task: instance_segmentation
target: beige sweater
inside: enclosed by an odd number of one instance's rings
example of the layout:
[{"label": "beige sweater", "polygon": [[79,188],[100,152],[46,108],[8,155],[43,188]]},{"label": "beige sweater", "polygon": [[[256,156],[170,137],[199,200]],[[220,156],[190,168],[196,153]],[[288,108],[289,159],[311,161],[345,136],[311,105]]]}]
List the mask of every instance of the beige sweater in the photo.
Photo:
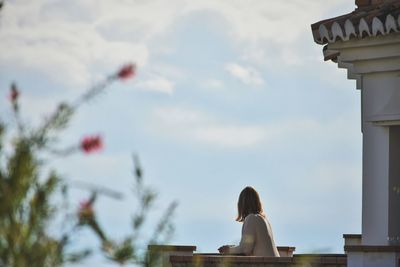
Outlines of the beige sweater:
[{"label": "beige sweater", "polygon": [[243,223],[242,230],[242,235],[240,243],[238,246],[230,247],[228,254],[243,254],[251,256],[274,256],[279,257],[279,253],[275,245],[271,226],[268,220],[257,214],[249,214],[245,219]]}]

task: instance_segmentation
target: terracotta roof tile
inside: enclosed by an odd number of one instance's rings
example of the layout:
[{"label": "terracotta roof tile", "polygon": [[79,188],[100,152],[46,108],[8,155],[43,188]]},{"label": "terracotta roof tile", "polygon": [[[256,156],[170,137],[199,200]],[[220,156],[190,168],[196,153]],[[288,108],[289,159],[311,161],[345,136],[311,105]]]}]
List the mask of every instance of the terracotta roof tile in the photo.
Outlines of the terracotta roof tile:
[{"label": "terracotta roof tile", "polygon": [[364,38],[370,36],[385,35],[394,32],[400,32],[400,0],[357,0],[356,3],[359,6],[353,12],[333,18],[320,21],[311,25],[312,30],[315,42],[319,44],[333,43],[339,40],[346,41],[353,38]]}]

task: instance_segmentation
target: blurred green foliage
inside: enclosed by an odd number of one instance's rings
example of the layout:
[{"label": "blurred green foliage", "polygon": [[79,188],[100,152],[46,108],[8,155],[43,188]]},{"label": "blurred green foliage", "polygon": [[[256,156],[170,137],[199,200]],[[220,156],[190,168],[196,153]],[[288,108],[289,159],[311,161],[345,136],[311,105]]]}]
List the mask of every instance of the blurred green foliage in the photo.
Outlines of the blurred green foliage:
[{"label": "blurred green foliage", "polygon": [[[143,243],[141,232],[156,198],[156,193],[143,183],[143,173],[138,158],[134,157],[134,194],[138,202],[138,207],[132,218],[132,232],[126,235],[120,243],[109,237],[101,226],[94,211],[95,200],[102,194],[97,187],[88,188],[91,198],[82,203],[78,210],[72,214],[68,214],[60,202],[65,203],[69,202],[67,193],[69,189],[68,179],[61,178],[54,169],[45,174],[46,162],[40,157],[44,153],[49,153],[54,156],[67,156],[73,153],[83,152],[79,143],[65,149],[55,149],[58,143],[57,137],[62,130],[66,129],[77,108],[98,95],[113,81],[120,78],[114,74],[98,85],[91,88],[74,104],[61,103],[51,115],[37,128],[33,128],[21,119],[19,103],[19,91],[15,83],[11,85],[10,101],[13,112],[15,125],[7,125],[0,120],[0,266],[27,267],[50,267],[61,266],[68,262],[79,262],[91,254],[93,248],[74,251],[73,236],[78,234],[81,229],[89,228],[99,239],[101,253],[114,264],[123,265],[129,262],[151,267],[154,260],[148,254],[146,248],[148,244],[154,244],[163,243],[171,237],[173,230],[171,220],[177,203],[172,202],[161,217],[149,239]],[[69,222],[70,227],[64,227],[56,234],[49,231],[55,220],[60,217]]]}]

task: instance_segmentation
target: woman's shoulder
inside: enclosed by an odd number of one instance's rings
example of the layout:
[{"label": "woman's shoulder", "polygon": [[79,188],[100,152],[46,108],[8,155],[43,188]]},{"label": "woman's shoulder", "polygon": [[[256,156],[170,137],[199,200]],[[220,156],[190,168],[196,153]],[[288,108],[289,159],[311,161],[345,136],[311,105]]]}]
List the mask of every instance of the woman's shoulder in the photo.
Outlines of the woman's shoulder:
[{"label": "woman's shoulder", "polygon": [[260,214],[256,214],[250,213],[252,214],[247,215],[244,221],[244,222],[257,221],[265,221],[265,218]]}]

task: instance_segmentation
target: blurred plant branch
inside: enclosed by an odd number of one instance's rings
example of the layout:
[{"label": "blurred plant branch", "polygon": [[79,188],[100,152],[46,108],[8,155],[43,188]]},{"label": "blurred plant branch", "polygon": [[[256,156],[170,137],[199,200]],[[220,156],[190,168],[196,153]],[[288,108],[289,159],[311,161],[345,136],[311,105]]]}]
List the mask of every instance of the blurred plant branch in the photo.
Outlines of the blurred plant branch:
[{"label": "blurred plant branch", "polygon": [[[118,243],[110,239],[101,226],[94,209],[95,202],[99,196],[106,195],[119,199],[123,196],[115,191],[99,186],[79,181],[70,181],[60,177],[55,170],[51,170],[48,174],[44,175],[44,163],[40,158],[41,152],[49,152],[54,156],[66,156],[80,151],[84,153],[92,153],[102,148],[102,138],[98,136],[86,136],[78,143],[63,149],[54,148],[59,134],[68,127],[70,121],[78,108],[103,93],[108,86],[114,81],[127,79],[135,75],[136,67],[130,63],[91,88],[71,104],[63,102],[36,128],[30,128],[22,119],[20,114],[21,110],[19,101],[20,93],[16,83],[11,84],[9,97],[15,121],[15,127],[17,131],[11,131],[11,137],[7,137],[7,125],[0,120],[0,266],[33,267],[48,267],[61,266],[68,262],[79,262],[91,254],[92,249],[82,249],[74,252],[73,238],[81,229],[89,227],[101,242],[101,250],[105,256],[113,262],[121,265],[130,262],[140,263],[146,266],[152,266],[146,251],[140,249],[139,238],[144,223],[156,197],[156,193],[148,187],[143,184],[143,172],[139,163],[138,156],[134,158],[135,173],[134,192],[138,202],[138,208],[132,219],[132,233]],[[163,242],[171,236],[173,229],[171,219],[177,204],[173,201],[161,218],[148,242],[154,243]],[[68,192],[71,185],[83,188],[91,192],[88,200],[81,202],[78,211],[71,214],[67,212],[69,205]],[[59,235],[53,235],[49,233],[49,228],[57,216],[63,216],[63,222]],[[4,144],[8,144],[8,149],[4,150]],[[0,0],[0,10],[4,3]],[[61,205],[57,199],[61,199]]]}]

